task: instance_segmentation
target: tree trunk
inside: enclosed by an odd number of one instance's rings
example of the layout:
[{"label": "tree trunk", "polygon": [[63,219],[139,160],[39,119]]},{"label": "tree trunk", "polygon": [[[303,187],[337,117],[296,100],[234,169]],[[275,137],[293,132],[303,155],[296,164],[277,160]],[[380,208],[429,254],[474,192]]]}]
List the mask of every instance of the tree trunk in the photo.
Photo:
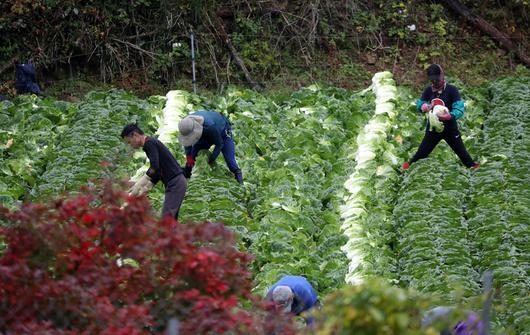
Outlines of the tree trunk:
[{"label": "tree trunk", "polygon": [[514,52],[521,61],[530,67],[530,57],[525,54],[519,50],[513,42],[505,34],[498,30],[493,26],[482,18],[474,14],[464,5],[457,0],[442,0],[442,2],[454,11],[459,14],[466,18],[471,24],[477,27],[489,35],[503,47],[510,51]]},{"label": "tree trunk", "polygon": [[243,61],[240,57],[237,51],[231,42],[229,35],[226,32],[223,24],[221,20],[217,16],[216,15],[214,19],[218,27],[218,31],[221,37],[227,46],[229,50],[231,55],[236,63],[243,73],[247,81],[248,81],[252,88],[258,91],[262,91],[263,87],[259,83],[252,79],[252,78]]}]

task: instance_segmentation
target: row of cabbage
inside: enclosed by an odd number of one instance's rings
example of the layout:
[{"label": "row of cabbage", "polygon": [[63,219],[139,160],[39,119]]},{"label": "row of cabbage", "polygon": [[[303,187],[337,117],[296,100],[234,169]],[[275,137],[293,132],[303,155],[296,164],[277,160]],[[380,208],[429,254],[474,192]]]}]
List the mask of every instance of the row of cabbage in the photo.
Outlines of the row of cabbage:
[{"label": "row of cabbage", "polygon": [[491,83],[491,101],[481,140],[480,153],[486,162],[471,178],[472,196],[467,214],[469,227],[472,232],[471,246],[475,256],[474,266],[480,271],[492,270],[494,274],[494,281],[498,287],[500,294],[495,301],[498,306],[498,313],[504,325],[519,334],[530,334],[530,260],[530,180],[528,172],[530,167],[530,78],[507,78]]},{"label": "row of cabbage", "polygon": [[474,270],[469,243],[470,235],[463,213],[463,202],[466,198],[469,187],[468,171],[457,163],[451,161],[450,157],[442,158],[434,157],[416,162],[403,181],[393,213],[393,220],[396,227],[396,256],[398,260],[398,279],[401,285],[414,288],[420,292],[435,293],[449,303],[459,302],[459,296],[469,297],[479,293],[479,274]]},{"label": "row of cabbage", "polygon": [[[81,186],[101,178],[121,178],[129,175],[131,167],[131,153],[119,136],[124,125],[130,122],[139,122],[146,125],[153,121],[157,110],[161,108],[163,101],[156,98],[147,101],[138,98],[131,94],[116,90],[109,91],[95,91],[88,94],[77,106],[77,110],[64,130],[55,140],[54,150],[48,154],[46,166],[43,173],[39,176],[35,187],[32,191],[32,197],[39,198],[52,196],[65,192],[75,192]],[[138,165],[138,161],[133,161],[132,165]],[[108,165],[100,164],[108,161]]]},{"label": "row of cabbage", "polygon": [[49,158],[54,152],[57,137],[67,126],[70,119],[77,109],[75,105],[65,102],[57,101],[53,99],[41,99],[35,96],[20,96],[12,101],[0,101],[0,204],[9,207],[14,208],[22,201],[30,199],[30,192],[36,186],[37,180],[44,171]]},{"label": "row of cabbage", "polygon": [[[255,158],[266,157],[260,164],[246,164],[260,180],[255,197],[257,204],[252,210],[260,229],[250,251],[262,255],[256,262],[257,279],[264,289],[282,274],[288,273],[303,274],[313,282],[319,292],[328,292],[343,284],[347,266],[347,260],[340,247],[347,241],[340,231],[340,218],[339,207],[343,190],[341,186],[357,163],[352,159],[357,145],[355,139],[359,131],[368,120],[373,110],[373,95],[362,96],[336,89],[320,89],[311,87],[292,94],[272,116],[271,123],[279,126],[268,130],[271,134],[260,135],[260,141],[265,150],[262,154],[254,154]],[[250,133],[245,141],[252,141],[254,134]],[[249,127],[253,120],[248,120]]]},{"label": "row of cabbage", "polygon": [[393,202],[398,173],[395,171],[399,161],[396,156],[397,144],[392,135],[398,115],[398,111],[396,107],[398,96],[397,88],[390,72],[380,72],[373,76],[371,89],[375,95],[375,111],[373,116],[360,132],[355,140],[358,146],[355,156],[356,165],[353,172],[344,184],[346,190],[341,208],[342,228],[349,241],[342,247],[350,261],[346,282],[358,283],[372,276],[380,276],[391,279],[396,270],[396,263],[391,246],[394,235],[390,217],[390,210]]}]

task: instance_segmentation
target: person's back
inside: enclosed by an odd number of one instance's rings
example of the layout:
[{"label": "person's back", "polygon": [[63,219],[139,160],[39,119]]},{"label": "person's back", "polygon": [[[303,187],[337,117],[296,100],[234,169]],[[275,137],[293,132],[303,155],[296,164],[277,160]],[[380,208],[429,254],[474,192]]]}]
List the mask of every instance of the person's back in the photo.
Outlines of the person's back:
[{"label": "person's back", "polygon": [[198,111],[193,113],[190,115],[195,115],[202,116],[204,119],[203,127],[206,128],[205,130],[209,128],[214,128],[218,129],[220,133],[225,129],[228,123],[227,119],[221,114],[222,113],[211,111]]},{"label": "person's back", "polygon": [[268,300],[272,300],[272,294],[275,288],[279,286],[285,286],[290,287],[294,294],[294,299],[291,308],[291,312],[297,315],[313,307],[318,302],[318,297],[316,292],[306,278],[301,276],[288,276],[283,277],[271,287],[266,297]]}]

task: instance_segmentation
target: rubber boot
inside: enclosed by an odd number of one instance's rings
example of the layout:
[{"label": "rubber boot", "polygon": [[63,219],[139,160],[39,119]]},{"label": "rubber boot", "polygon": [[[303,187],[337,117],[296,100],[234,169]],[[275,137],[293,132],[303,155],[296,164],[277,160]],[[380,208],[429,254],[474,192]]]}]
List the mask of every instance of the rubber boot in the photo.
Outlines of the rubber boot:
[{"label": "rubber boot", "polygon": [[239,184],[243,185],[243,179],[241,170],[236,170],[234,173],[235,178],[238,182]]}]

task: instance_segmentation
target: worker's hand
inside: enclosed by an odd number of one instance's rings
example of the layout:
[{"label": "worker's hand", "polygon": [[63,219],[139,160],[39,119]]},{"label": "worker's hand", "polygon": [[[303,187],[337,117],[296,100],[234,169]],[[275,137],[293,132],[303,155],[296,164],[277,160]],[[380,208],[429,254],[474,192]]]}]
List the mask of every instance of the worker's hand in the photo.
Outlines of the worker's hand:
[{"label": "worker's hand", "polygon": [[452,117],[450,113],[448,112],[444,114],[438,116],[438,119],[442,121],[447,121],[451,119]]},{"label": "worker's hand", "polygon": [[421,111],[425,113],[429,112],[432,107],[430,104],[424,103],[421,106]]},{"label": "worker's hand", "polygon": [[133,196],[137,196],[138,195],[140,190],[140,186],[138,182],[137,180],[137,182],[133,184],[131,188],[127,191],[129,195]]},{"label": "worker's hand", "polygon": [[188,179],[191,178],[192,171],[192,167],[191,167],[187,165],[183,168],[183,173],[184,177]]},{"label": "worker's hand", "polygon": [[150,191],[154,186],[154,184],[152,182],[150,177],[146,174],[139,179],[137,183],[138,183],[137,194],[134,195],[142,195]]},{"label": "worker's hand", "polygon": [[145,174],[141,178],[137,180],[134,184],[128,191],[129,195],[136,196],[141,195],[149,191],[154,185],[151,180],[150,177]]},{"label": "worker's hand", "polygon": [[195,164],[195,161],[191,155],[186,155],[186,165],[191,167],[193,168]]},{"label": "worker's hand", "polygon": [[148,193],[154,186],[155,185],[151,182],[147,183],[149,184],[144,185],[144,187],[139,191],[139,195],[142,195]]}]

